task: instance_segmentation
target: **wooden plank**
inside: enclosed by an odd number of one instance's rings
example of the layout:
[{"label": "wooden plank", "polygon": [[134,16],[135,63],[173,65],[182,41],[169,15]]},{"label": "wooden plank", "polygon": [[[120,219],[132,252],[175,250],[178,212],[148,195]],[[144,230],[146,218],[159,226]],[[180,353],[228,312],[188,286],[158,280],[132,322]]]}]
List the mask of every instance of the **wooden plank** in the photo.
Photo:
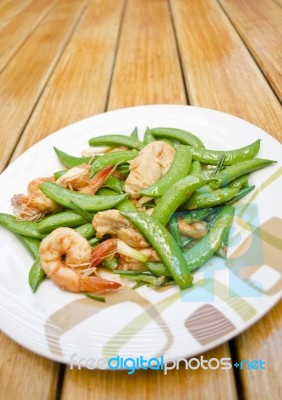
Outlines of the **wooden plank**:
[{"label": "wooden plank", "polygon": [[[125,12],[122,30],[109,98],[108,109],[112,109],[140,104],[157,103],[172,103],[185,104],[186,100],[176,46],[166,1],[153,2],[149,0],[131,0],[127,5]],[[70,370],[67,366],[61,399],[66,400],[79,399],[83,400],[88,398],[90,392],[93,399],[106,400],[117,397],[130,399],[137,398],[141,400],[169,398],[173,400],[186,399],[189,391],[189,399],[206,399],[208,394],[210,399],[236,399],[235,386],[232,371],[208,371],[201,369],[189,373],[183,369],[179,371],[172,371],[171,376],[164,376],[161,371],[141,371],[130,377],[123,371],[104,371]],[[220,357],[230,357],[228,344],[206,354],[207,358]]]},{"label": "wooden plank", "polygon": [[[77,27],[46,88],[42,97],[35,110],[32,118],[24,133],[15,154],[20,154],[26,147],[31,145],[42,137],[64,125],[84,117],[104,110],[108,91],[120,21],[125,0],[113,0],[106,3],[102,0],[92,0],[89,6]],[[55,398],[58,373],[58,365],[52,362],[37,356],[24,349],[2,335],[0,339],[6,344],[2,348],[1,358],[4,367],[12,359],[11,366],[1,378],[2,393],[12,395],[5,398],[20,398],[17,391],[24,394],[28,399],[51,399]],[[25,368],[29,370],[28,380],[23,372]],[[23,362],[19,362],[15,354],[19,354]],[[73,13],[73,22],[77,18],[77,14]],[[20,67],[21,71],[25,70],[26,65]],[[65,30],[64,23],[60,29]],[[80,94],[83,87],[83,96]],[[11,376],[14,371],[15,377]],[[92,94],[99,93],[99,96]]]},{"label": "wooden plank", "polygon": [[266,81],[263,75],[217,2],[204,0],[192,1],[171,0],[171,4],[175,27],[178,40],[186,84],[189,92],[189,97],[192,104],[224,111],[247,120],[257,125],[277,138],[282,139],[282,114],[279,102]]},{"label": "wooden plank", "polygon": [[[11,119],[15,116],[16,120],[6,127],[9,118],[4,118],[2,131],[7,134],[1,138],[2,157],[1,163],[5,164],[21,130],[24,125],[44,85],[78,18],[86,2],[67,0],[57,5],[38,30],[29,40],[14,59],[12,64],[0,78],[2,91],[3,104],[6,95],[11,104],[7,111]],[[59,368],[58,364],[36,355],[23,348],[8,338],[0,332],[0,370],[1,392],[6,399],[19,398],[23,395],[31,400],[42,399],[50,400],[56,397]],[[26,70],[26,75],[22,74]],[[15,101],[11,101],[14,96]],[[0,114],[2,119],[4,114]],[[19,129],[16,128],[19,123]],[[37,58],[34,54],[38,54]]]},{"label": "wooden plank", "polygon": [[1,89],[0,100],[1,105],[0,112],[1,143],[6,153],[0,158],[0,171],[5,166],[11,155],[21,133],[62,51],[65,46],[74,27],[85,5],[85,1],[75,0],[64,0],[57,3],[38,28],[30,37],[21,48],[0,76],[0,85]]},{"label": "wooden plank", "polygon": [[110,95],[108,109],[112,109],[143,104],[168,103],[185,104],[186,100],[175,41],[171,24],[169,12],[166,1],[146,1],[131,0],[128,4],[125,15],[125,19],[121,35],[119,50],[117,56]]},{"label": "wooden plank", "polygon": [[272,0],[281,7],[282,7],[282,0]]},{"label": "wooden plank", "polygon": [[9,22],[11,18],[12,18],[20,12],[22,8],[26,7],[28,3],[32,1],[33,0],[25,0],[27,1],[19,0],[1,0],[0,5],[0,26],[2,26]]},{"label": "wooden plank", "polygon": [[27,6],[5,25],[0,29],[0,72],[16,52],[22,44],[35,28],[54,4],[56,0],[51,1],[47,0],[41,0],[39,3],[38,0],[34,0],[29,4]]},{"label": "wooden plank", "polygon": [[92,0],[89,7],[77,27],[71,40],[57,66],[29,122],[13,156],[13,159],[38,140],[66,125],[91,115],[104,111],[106,104],[110,80],[114,61],[115,51],[119,31],[119,27],[125,0]]},{"label": "wooden plank", "polygon": [[[193,104],[209,107],[228,112],[244,118],[270,132],[273,136],[281,139],[281,109],[277,99],[269,87],[263,76],[224,14],[216,2],[209,2],[201,0],[193,2],[171,1],[172,8],[186,82],[189,89],[189,96]],[[243,371],[240,375],[242,382],[243,393],[239,393],[247,399],[262,399],[268,397],[271,392],[271,398],[281,398],[280,371],[279,359],[280,361],[281,338],[280,332],[282,320],[280,303],[271,313],[249,330],[237,338],[235,343],[239,362],[244,359],[263,359],[268,366],[269,371]],[[189,30],[184,28],[189,19]]]},{"label": "wooden plank", "polygon": [[249,370],[244,367],[240,372],[242,388],[245,396],[244,400],[253,400],[251,399],[263,400],[267,398],[276,399],[281,398],[282,389],[281,372],[282,346],[282,340],[281,336],[282,326],[282,301],[268,314],[264,318],[243,334],[236,338],[236,347],[239,360],[249,359],[249,361],[254,360],[260,360],[264,361],[266,370]]},{"label": "wooden plank", "polygon": [[224,10],[256,60],[278,97],[282,100],[282,10],[280,6],[273,1],[265,0],[219,0]]},{"label": "wooden plank", "polygon": [[2,333],[0,333],[0,371],[1,395],[8,400],[13,399],[50,400],[55,398],[57,387],[57,381],[59,368],[58,364],[37,355],[26,350],[9,339]]},{"label": "wooden plank", "polygon": [[[177,400],[217,400],[236,399],[235,387],[232,374],[227,370],[212,370],[207,371],[200,368],[196,370],[186,370],[183,366],[178,370],[170,370],[165,376],[163,371],[141,370],[137,371],[131,376],[127,374],[127,371],[115,371],[83,370],[66,368],[65,376],[62,393],[62,400],[88,400],[91,392],[91,400],[105,400],[117,398],[124,399],[153,400],[160,400],[164,399]],[[225,357],[228,352],[228,345],[217,347],[211,352],[204,353],[205,359],[210,359],[214,357],[220,358]]]}]

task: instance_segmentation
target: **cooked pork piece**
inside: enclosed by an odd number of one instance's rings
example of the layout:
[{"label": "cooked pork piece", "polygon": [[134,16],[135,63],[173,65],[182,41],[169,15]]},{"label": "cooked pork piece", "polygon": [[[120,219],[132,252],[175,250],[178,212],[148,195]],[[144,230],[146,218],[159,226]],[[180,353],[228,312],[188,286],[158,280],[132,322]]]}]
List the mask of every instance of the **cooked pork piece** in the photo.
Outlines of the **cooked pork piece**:
[{"label": "cooked pork piece", "polygon": [[137,198],[141,196],[137,193],[141,190],[157,182],[169,169],[175,154],[175,149],[166,143],[159,141],[154,141],[143,148],[140,153],[139,156],[130,162],[130,172],[125,182],[124,190],[133,198]]},{"label": "cooked pork piece", "polygon": [[105,211],[99,212],[94,216],[92,223],[96,231],[96,237],[101,238],[105,235],[110,235],[111,237],[115,237],[123,241],[130,246],[136,248],[142,248],[151,246],[144,238],[142,234],[138,232],[128,220],[120,214],[118,210],[109,210]]}]

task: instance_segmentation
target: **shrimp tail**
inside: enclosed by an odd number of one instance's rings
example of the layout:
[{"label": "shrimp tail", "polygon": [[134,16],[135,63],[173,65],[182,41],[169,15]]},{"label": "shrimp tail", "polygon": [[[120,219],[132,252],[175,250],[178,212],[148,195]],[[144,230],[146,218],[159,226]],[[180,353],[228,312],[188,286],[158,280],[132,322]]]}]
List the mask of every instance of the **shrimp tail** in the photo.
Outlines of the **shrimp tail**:
[{"label": "shrimp tail", "polygon": [[117,239],[112,238],[105,241],[95,247],[92,252],[92,260],[90,266],[91,268],[95,267],[101,263],[105,258],[110,256],[114,254],[117,250]]},{"label": "shrimp tail", "polygon": [[108,280],[95,276],[87,276],[89,277],[85,277],[81,278],[81,285],[80,287],[82,292],[91,292],[95,293],[104,292],[108,290],[114,290],[118,289],[121,285],[120,283],[113,281]]},{"label": "shrimp tail", "polygon": [[90,194],[95,194],[103,185],[106,180],[111,176],[115,169],[114,167],[110,165],[105,167],[92,178],[86,188],[83,188],[79,190],[81,193]]}]

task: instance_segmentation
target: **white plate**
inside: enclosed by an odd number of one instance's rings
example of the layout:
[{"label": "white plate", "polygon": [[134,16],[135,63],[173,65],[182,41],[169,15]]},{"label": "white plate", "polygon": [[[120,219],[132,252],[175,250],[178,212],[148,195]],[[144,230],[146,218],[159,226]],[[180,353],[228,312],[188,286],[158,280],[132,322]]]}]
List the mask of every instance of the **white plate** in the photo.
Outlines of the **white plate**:
[{"label": "white plate", "polygon": [[[281,297],[282,289],[281,240],[279,249],[277,236],[282,233],[281,224],[281,168],[276,164],[251,175],[250,181],[258,188],[241,201],[237,208],[228,261],[215,257],[194,274],[195,283],[192,289],[181,293],[175,287],[160,291],[142,287],[135,291],[124,289],[108,298],[105,304],[96,302],[81,295],[64,292],[48,280],[43,281],[36,294],[32,294],[28,284],[28,273],[33,259],[12,234],[0,226],[1,259],[0,278],[0,312],[2,329],[12,339],[32,351],[56,361],[70,363],[72,354],[77,358],[108,358],[116,356],[137,358],[142,355],[148,358],[162,355],[167,358],[188,357],[201,353],[226,341],[243,331],[263,316]],[[14,193],[25,193],[27,183],[35,177],[47,176],[62,168],[53,150],[53,146],[75,155],[80,155],[80,150],[87,147],[87,140],[96,135],[115,133],[129,134],[136,125],[142,133],[146,127],[168,126],[188,130],[198,135],[208,148],[227,150],[244,146],[260,138],[261,146],[259,157],[280,160],[281,145],[265,132],[245,121],[217,111],[194,107],[171,105],[155,105],[123,109],[95,116],[69,126],[49,136],[29,149],[4,171],[0,178],[1,194],[0,211],[12,213],[10,200]]]}]

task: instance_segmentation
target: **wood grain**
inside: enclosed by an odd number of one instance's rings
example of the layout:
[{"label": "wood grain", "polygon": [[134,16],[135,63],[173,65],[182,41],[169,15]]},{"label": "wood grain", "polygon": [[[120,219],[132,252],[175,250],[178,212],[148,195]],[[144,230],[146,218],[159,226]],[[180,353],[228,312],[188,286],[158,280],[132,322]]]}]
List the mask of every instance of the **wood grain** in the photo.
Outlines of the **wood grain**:
[{"label": "wood grain", "polygon": [[26,128],[13,156],[13,160],[27,148],[45,136],[68,124],[84,118],[104,111],[106,103],[113,65],[121,18],[125,0],[92,0],[89,7],[86,11],[55,70]]},{"label": "wood grain", "polygon": [[282,11],[281,7],[272,1],[266,0],[219,0],[223,8],[232,22],[254,57],[273,88],[280,99],[282,101]]},{"label": "wood grain", "polygon": [[35,0],[30,3],[16,15],[5,25],[0,29],[0,72],[19,48],[26,39],[40,22],[51,8],[57,0],[49,1],[51,0],[41,0],[38,3],[38,0]]},{"label": "wood grain", "polygon": [[192,104],[224,111],[247,120],[257,125],[278,139],[282,139],[282,112],[279,102],[253,59],[224,13],[216,1],[199,0],[195,1],[171,0],[171,5],[184,73],[189,97]]},{"label": "wood grain", "polygon": [[[132,375],[128,375],[126,371],[115,371],[83,370],[73,369],[72,371],[68,366],[66,369],[62,393],[62,400],[74,400],[76,399],[85,400],[89,399],[91,392],[91,400],[97,400],[124,399],[152,400],[159,399],[182,400],[227,400],[237,399],[233,375],[226,371],[221,370],[207,371],[200,369],[189,371],[182,367],[178,370],[169,370],[166,376],[162,371],[147,371],[141,370],[137,371]],[[205,353],[205,358],[208,359],[215,357],[220,358],[225,357],[228,352],[228,344],[217,348],[210,352]]]},{"label": "wood grain", "polygon": [[24,0],[26,1],[20,0],[1,0],[0,5],[0,27],[4,25],[9,22],[9,20],[20,12],[22,8],[26,7],[32,0]]},{"label": "wood grain", "polygon": [[58,364],[34,354],[13,342],[1,333],[0,336],[0,371],[1,393],[1,398],[8,400],[15,399],[28,399],[33,400],[37,399],[44,400],[54,400],[57,390],[58,368]]},{"label": "wood grain", "polygon": [[108,109],[112,109],[143,104],[167,103],[186,104],[186,99],[174,35],[170,19],[169,10],[166,1],[130,0],[127,5],[114,72],[109,99]]},{"label": "wood grain", "polygon": [[282,0],[272,0],[281,7],[282,7]]},{"label": "wood grain", "polygon": [[5,151],[0,160],[0,171],[5,166],[11,155],[21,133],[55,65],[73,29],[85,3],[84,1],[76,0],[64,0],[57,3],[38,28],[30,37],[13,58],[7,67],[0,76],[0,85],[1,89],[0,98],[0,122],[1,144]]},{"label": "wood grain", "polygon": [[236,338],[236,347],[239,360],[261,360],[265,362],[266,370],[255,370],[243,368],[240,373],[243,391],[245,396],[245,400],[250,400],[280,399],[282,392],[281,370],[282,350],[282,339],[281,335],[282,329],[282,300],[276,307],[260,321],[241,335]]}]

